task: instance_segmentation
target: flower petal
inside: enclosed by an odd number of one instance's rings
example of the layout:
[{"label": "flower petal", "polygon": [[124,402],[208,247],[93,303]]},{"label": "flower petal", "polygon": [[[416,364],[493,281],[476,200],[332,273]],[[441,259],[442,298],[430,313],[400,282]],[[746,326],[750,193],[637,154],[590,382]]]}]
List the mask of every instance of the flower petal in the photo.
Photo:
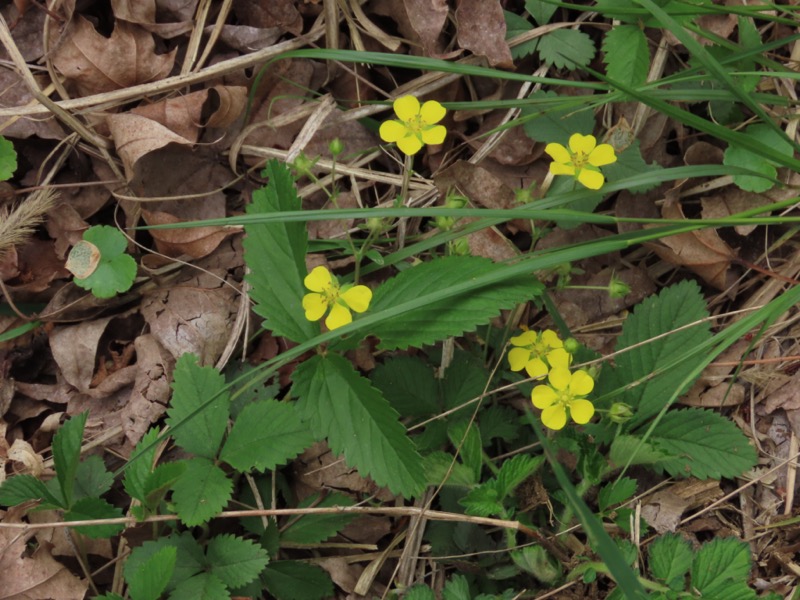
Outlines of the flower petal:
[{"label": "flower petal", "polygon": [[423,146],[423,144],[419,137],[413,134],[410,134],[398,140],[397,144],[400,151],[409,156],[416,154]]},{"label": "flower petal", "polygon": [[509,364],[512,371],[521,371],[526,365],[530,359],[530,351],[525,348],[513,348],[508,353]]},{"label": "flower petal", "polygon": [[570,393],[576,396],[584,396],[590,393],[594,387],[594,381],[590,375],[584,370],[579,370],[572,373],[571,378],[568,385]]},{"label": "flower petal", "polygon": [[585,136],[577,133],[571,136],[569,140],[569,146],[573,153],[583,153],[587,155],[591,153],[595,149],[596,143],[596,138],[590,134]]},{"label": "flower petal", "polygon": [[396,114],[402,121],[409,121],[416,118],[420,112],[420,104],[417,98],[411,95],[407,95],[396,99],[393,104],[393,107]]},{"label": "flower petal", "polygon": [[589,164],[598,167],[614,163],[617,159],[613,146],[609,144],[600,144],[591,152],[588,158]]},{"label": "flower petal", "polygon": [[595,411],[593,404],[590,401],[582,399],[572,401],[569,405],[571,418],[578,424],[585,424],[590,421]]},{"label": "flower petal", "polygon": [[379,130],[379,134],[382,140],[386,142],[392,143],[397,141],[409,133],[409,129],[405,124],[395,120],[389,120],[382,123]]},{"label": "flower petal", "polygon": [[562,348],[556,348],[546,354],[547,361],[551,368],[559,368],[568,369],[571,362],[572,356],[567,351]]},{"label": "flower petal", "polygon": [[533,331],[525,331],[517,336],[511,338],[510,343],[515,346],[528,346],[535,343],[537,341],[538,337],[537,333]]},{"label": "flower petal", "polygon": [[553,405],[557,400],[556,392],[548,385],[539,385],[534,387],[531,394],[532,403],[536,408],[543,409]]},{"label": "flower petal", "polygon": [[330,331],[348,324],[352,322],[352,315],[349,309],[338,303],[332,306],[331,311],[325,321],[325,324]]},{"label": "flower petal", "polygon": [[548,380],[553,388],[559,391],[563,391],[568,388],[572,377],[572,375],[568,369],[560,367],[556,367],[549,370]]},{"label": "flower petal", "polygon": [[575,167],[571,164],[563,164],[555,162],[551,162],[549,168],[550,173],[554,175],[575,175]]},{"label": "flower petal", "polygon": [[358,313],[362,313],[366,311],[372,298],[372,292],[369,287],[362,285],[357,285],[340,294],[340,298],[349,306],[349,308]]},{"label": "flower petal", "polygon": [[549,348],[563,348],[563,342],[555,331],[547,329],[549,330],[543,330],[540,336],[541,341]]},{"label": "flower petal", "polygon": [[589,189],[596,190],[600,189],[604,182],[604,177],[602,173],[588,168],[582,168],[577,176],[579,182]]},{"label": "flower petal", "polygon": [[541,418],[543,424],[550,429],[555,430],[559,430],[563,428],[566,423],[566,411],[563,405],[558,404],[543,410]]},{"label": "flower petal", "polygon": [[315,293],[305,294],[302,300],[302,305],[305,311],[305,318],[310,321],[319,321],[325,313],[328,307],[327,301],[322,294]]},{"label": "flower petal", "polygon": [[445,127],[441,125],[435,125],[431,127],[423,129],[421,132],[422,141],[426,144],[434,145],[443,143],[446,136],[447,131]]},{"label": "flower petal", "polygon": [[555,161],[559,163],[571,163],[572,157],[568,150],[562,145],[557,143],[548,143],[545,148],[545,152]]},{"label": "flower petal", "polygon": [[328,269],[322,266],[316,266],[304,279],[304,284],[306,288],[314,292],[324,292],[333,286],[333,279]]},{"label": "flower petal", "polygon": [[421,107],[419,112],[422,120],[427,124],[431,125],[437,123],[443,119],[446,113],[446,109],[438,102],[434,100],[430,100],[425,102]]},{"label": "flower petal", "polygon": [[525,366],[526,371],[530,378],[542,378],[548,374],[549,369],[547,365],[544,361],[537,357],[529,361]]}]

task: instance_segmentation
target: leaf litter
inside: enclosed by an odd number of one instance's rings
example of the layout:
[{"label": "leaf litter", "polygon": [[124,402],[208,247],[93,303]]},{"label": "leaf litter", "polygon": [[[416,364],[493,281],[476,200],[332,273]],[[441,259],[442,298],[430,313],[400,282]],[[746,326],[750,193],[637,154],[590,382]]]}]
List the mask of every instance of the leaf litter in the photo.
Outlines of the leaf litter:
[{"label": "leaf litter", "polygon": [[[39,332],[0,342],[0,425],[5,434],[1,450],[7,473],[53,474],[49,448],[60,417],[92,410],[86,444],[98,437],[106,452],[124,457],[166,411],[175,359],[189,351],[199,355],[201,364],[218,365],[240,344],[237,328],[244,265],[238,228],[156,229],[130,242],[147,282],[118,300],[100,303],[74,289],[63,266],[66,253],[90,224],[153,225],[241,215],[250,193],[262,183],[252,174],[265,158],[299,151],[329,159],[328,144],[340,138],[353,174],[341,177],[340,209],[392,200],[380,173],[398,171],[389,157],[378,155],[356,166],[359,154],[378,148],[368,102],[385,99],[395,85],[426,90],[443,101],[512,99],[520,88],[478,79],[413,80],[407,71],[295,58],[274,63],[247,102],[254,81],[252,64],[215,71],[215,66],[309,33],[329,2],[233,2],[223,23],[190,0],[112,0],[110,9],[66,3],[56,20],[35,3],[1,9],[15,42],[40,88],[55,87],[77,107],[71,113],[108,138],[110,150],[77,145],[50,174],[50,152],[72,129],[47,113],[26,113],[35,100],[24,77],[10,68],[0,71],[0,107],[20,114],[3,117],[3,135],[12,140],[22,161],[14,187],[58,184],[60,198],[36,236],[0,255],[3,294],[46,324]],[[700,277],[711,305],[737,307],[756,297],[770,283],[741,260],[761,264],[765,240],[762,228],[736,228],[736,237],[708,229],[670,237],[629,254],[615,253],[578,263],[573,284],[605,285],[615,273],[632,291],[616,301],[589,291],[555,291],[552,299],[566,322],[589,348],[609,352],[626,311],[672,278]],[[490,66],[533,72],[533,61],[515,63],[502,9],[520,9],[521,2],[420,0],[380,1],[349,7],[338,31],[344,46],[376,51],[394,45],[400,53],[453,60],[474,55]],[[515,127],[496,138],[481,161],[457,160],[480,150],[508,114],[501,108],[466,112],[450,123],[451,136],[416,165],[416,186],[435,199],[454,186],[474,206],[505,209],[516,205],[514,190],[544,179],[543,147]],[[717,361],[735,363],[744,355],[741,383],[730,380],[734,365],[709,372],[684,401],[692,406],[737,407],[734,420],[754,437],[773,466],[789,455],[800,429],[791,370],[773,371],[783,356],[798,356],[798,347],[751,347],[743,340]],[[74,546],[42,535],[31,552],[28,535],[0,528],[2,572],[9,583],[0,598],[82,598],[90,586],[74,560]],[[719,217],[793,196],[792,186],[755,194],[731,186],[702,188],[705,182],[691,180],[674,189],[665,184],[642,195],[623,190],[602,208],[620,216]],[[720,163],[722,150],[659,112],[641,113],[641,104],[613,106],[609,122],[625,118],[634,124],[645,160],[667,166]],[[357,474],[320,442],[291,463],[296,497],[336,489],[354,498],[393,503],[393,494]],[[686,491],[675,486],[644,501],[643,514],[658,530],[707,535],[742,534],[722,513],[712,512],[687,523],[681,517],[719,498],[719,489]],[[469,235],[471,252],[502,262],[527,251],[538,224],[519,220]],[[794,499],[794,482],[784,472],[753,487],[762,505],[740,493],[751,518],[766,526],[777,514],[779,499]],[[337,539],[389,548],[408,524],[383,516],[361,518]],[[318,561],[345,594],[363,591],[358,584],[373,556],[327,552]],[[760,581],[779,581],[782,573],[797,572],[789,539],[770,535],[780,550],[761,540],[756,547]],[[608,230],[584,224],[576,228],[557,227],[534,251],[602,238]],[[334,90],[338,106],[304,140],[300,133],[316,107],[312,93]],[[357,221],[314,221],[312,237],[320,241],[339,240]],[[703,16],[704,29],[736,42],[736,19],[727,14]],[[201,53],[206,59],[192,87],[162,84],[190,71]],[[480,533],[461,531],[452,534],[469,554],[481,548]],[[286,350],[284,343],[263,334],[257,341],[264,357]],[[371,594],[381,593],[394,583],[386,567],[374,576]],[[113,547],[89,546],[95,568],[113,557]],[[0,335],[27,322],[22,317],[0,314]],[[145,86],[134,95],[109,102],[105,93]],[[319,192],[306,201],[313,210],[332,207]],[[18,524],[22,515],[13,508],[2,514],[2,523]],[[796,324],[774,333],[797,340]],[[664,41],[680,53],[682,45],[668,34]],[[411,231],[425,235],[426,223],[412,223]],[[780,277],[794,279],[800,267],[780,272]],[[10,205],[15,196],[1,196],[0,207]],[[587,593],[599,598],[597,587],[586,585]],[[35,65],[44,55],[48,70]],[[569,74],[552,67],[549,76]],[[474,569],[476,562],[451,563]]]}]

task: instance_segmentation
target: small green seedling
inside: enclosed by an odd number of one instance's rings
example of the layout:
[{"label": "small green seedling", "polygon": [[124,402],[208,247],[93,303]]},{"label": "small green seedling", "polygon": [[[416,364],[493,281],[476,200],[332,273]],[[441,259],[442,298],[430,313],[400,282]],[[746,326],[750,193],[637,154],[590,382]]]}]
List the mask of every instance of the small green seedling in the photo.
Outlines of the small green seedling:
[{"label": "small green seedling", "polygon": [[0,181],[9,180],[17,169],[17,154],[11,141],[8,140],[2,136],[0,136]]},{"label": "small green seedling", "polygon": [[136,275],[137,266],[135,260],[125,252],[126,240],[123,234],[116,228],[109,226],[94,226],[84,232],[83,240],[79,242],[72,248],[65,266],[74,276],[74,283],[80,287],[89,290],[98,298],[110,298],[131,288]]}]

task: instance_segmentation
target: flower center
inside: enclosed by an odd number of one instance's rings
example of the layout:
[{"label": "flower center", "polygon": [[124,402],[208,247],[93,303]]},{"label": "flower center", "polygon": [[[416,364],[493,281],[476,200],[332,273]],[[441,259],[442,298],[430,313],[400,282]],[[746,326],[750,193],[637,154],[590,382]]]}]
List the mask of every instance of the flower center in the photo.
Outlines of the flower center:
[{"label": "flower center", "polygon": [[325,298],[326,302],[329,306],[333,306],[337,302],[339,295],[340,290],[338,284],[333,283],[322,292]]},{"label": "flower center", "polygon": [[424,126],[426,125],[421,116],[422,115],[417,115],[406,122],[407,127],[416,135],[420,135]]},{"label": "flower center", "polygon": [[588,162],[589,157],[588,154],[579,151],[573,154],[572,158],[572,162],[575,168],[578,169],[585,167]]}]

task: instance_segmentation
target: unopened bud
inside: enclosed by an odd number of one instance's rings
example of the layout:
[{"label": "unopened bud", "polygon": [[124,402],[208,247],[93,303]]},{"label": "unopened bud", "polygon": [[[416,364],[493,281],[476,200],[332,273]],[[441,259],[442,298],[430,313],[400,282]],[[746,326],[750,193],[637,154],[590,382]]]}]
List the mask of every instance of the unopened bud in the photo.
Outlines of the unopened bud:
[{"label": "unopened bud", "polygon": [[631,290],[630,286],[615,275],[611,279],[608,286],[609,296],[612,298],[622,298],[628,294]]},{"label": "unopened bud", "polygon": [[292,164],[294,168],[299,175],[304,175],[308,176],[312,174],[311,170],[316,162],[316,159],[311,159],[306,156],[303,152],[300,152]]},{"label": "unopened bud", "polygon": [[338,138],[335,138],[329,143],[328,148],[332,156],[335,157],[339,156],[344,150],[344,145],[342,141]]},{"label": "unopened bud", "polygon": [[621,424],[630,420],[634,415],[632,408],[628,405],[621,402],[616,402],[610,407],[608,415],[611,420],[615,423]]},{"label": "unopened bud", "polygon": [[580,348],[580,342],[574,338],[569,338],[563,341],[564,348],[567,352],[571,354],[575,354]]}]

